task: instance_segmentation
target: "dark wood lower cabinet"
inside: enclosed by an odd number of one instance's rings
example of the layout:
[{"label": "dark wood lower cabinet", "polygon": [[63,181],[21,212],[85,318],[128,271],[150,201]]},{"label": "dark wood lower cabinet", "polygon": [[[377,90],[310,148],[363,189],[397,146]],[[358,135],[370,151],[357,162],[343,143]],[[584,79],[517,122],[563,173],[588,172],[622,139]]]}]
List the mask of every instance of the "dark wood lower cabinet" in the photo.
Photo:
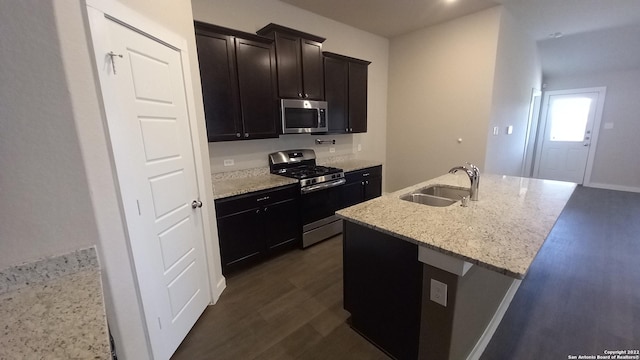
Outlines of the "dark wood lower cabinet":
[{"label": "dark wood lower cabinet", "polygon": [[421,304],[423,271],[422,264],[417,261],[418,250],[417,245],[396,239],[368,228],[345,221],[343,234],[344,308],[351,313],[351,326],[396,359],[418,359],[421,319]]},{"label": "dark wood lower cabinet", "polygon": [[301,239],[301,227],[299,212],[299,189],[297,184],[270,190],[260,191],[219,200],[215,201],[223,274],[227,275],[265,259],[281,251],[299,247]]},{"label": "dark wood lower cabinet", "polygon": [[352,206],[361,202],[369,200],[381,196],[382,190],[382,165],[345,173],[346,183],[342,188],[342,208]]}]

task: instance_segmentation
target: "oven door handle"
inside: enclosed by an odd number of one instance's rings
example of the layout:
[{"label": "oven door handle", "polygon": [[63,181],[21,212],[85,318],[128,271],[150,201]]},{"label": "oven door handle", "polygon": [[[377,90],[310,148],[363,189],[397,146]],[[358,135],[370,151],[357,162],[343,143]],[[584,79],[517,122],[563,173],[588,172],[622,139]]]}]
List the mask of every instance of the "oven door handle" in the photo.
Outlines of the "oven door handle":
[{"label": "oven door handle", "polygon": [[333,187],[342,185],[346,183],[346,179],[342,178],[334,181],[322,183],[320,184],[309,186],[302,188],[301,189],[301,194],[305,194],[313,192],[322,190]]}]

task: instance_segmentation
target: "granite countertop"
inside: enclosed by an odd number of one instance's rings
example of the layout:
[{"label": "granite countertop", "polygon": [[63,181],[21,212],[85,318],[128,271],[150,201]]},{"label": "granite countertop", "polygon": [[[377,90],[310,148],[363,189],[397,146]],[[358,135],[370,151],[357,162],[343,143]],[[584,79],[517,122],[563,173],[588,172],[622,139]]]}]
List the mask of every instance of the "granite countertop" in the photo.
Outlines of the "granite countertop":
[{"label": "granite countertop", "polygon": [[[224,173],[212,174],[212,181],[214,192],[213,196],[214,200],[248,193],[256,191],[264,190],[297,183],[298,179],[288,178],[283,176],[270,174],[268,168],[255,168]],[[381,165],[382,163],[365,160],[348,159],[344,160],[342,159],[336,160],[332,159],[326,160],[319,159],[317,164],[343,168],[342,169],[346,172],[358,170],[369,167]]]},{"label": "granite countertop", "polygon": [[298,180],[278,175],[268,174],[266,174],[228,179],[213,180],[214,196],[213,195],[214,200],[252,192],[262,190],[273,188],[286,185],[294,184],[298,182]]},{"label": "granite countertop", "polygon": [[432,184],[444,184],[468,188],[469,180],[465,173],[444,175],[375,199],[341,210],[335,213],[341,218],[469,262],[518,279],[523,278],[576,186],[572,183],[525,178],[482,174],[479,186],[479,201],[469,201],[469,207],[462,207],[456,204],[446,207],[435,207],[399,200],[400,196]]},{"label": "granite countertop", "polygon": [[100,275],[94,248],[6,269],[0,271],[0,359],[111,359],[109,342]]}]

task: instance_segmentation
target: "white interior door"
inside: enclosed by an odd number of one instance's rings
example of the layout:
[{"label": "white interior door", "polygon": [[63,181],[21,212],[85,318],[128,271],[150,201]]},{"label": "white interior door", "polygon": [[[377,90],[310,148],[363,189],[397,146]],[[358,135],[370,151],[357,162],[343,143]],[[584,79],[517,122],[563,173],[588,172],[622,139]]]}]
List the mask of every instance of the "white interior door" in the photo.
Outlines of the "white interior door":
[{"label": "white interior door", "polygon": [[94,42],[110,135],[126,219],[131,250],[152,350],[155,359],[169,359],[211,300],[204,247],[203,226],[197,185],[192,141],[185,95],[185,87],[180,52],[157,40],[112,20],[103,17],[94,24],[106,38]]},{"label": "white interior door", "polygon": [[594,138],[594,129],[599,101],[599,91],[574,92],[568,91],[551,91],[546,94],[543,109],[543,118],[544,130],[542,134],[540,150],[536,161],[535,172],[539,178],[574,182],[579,184],[583,184],[591,148]]}]

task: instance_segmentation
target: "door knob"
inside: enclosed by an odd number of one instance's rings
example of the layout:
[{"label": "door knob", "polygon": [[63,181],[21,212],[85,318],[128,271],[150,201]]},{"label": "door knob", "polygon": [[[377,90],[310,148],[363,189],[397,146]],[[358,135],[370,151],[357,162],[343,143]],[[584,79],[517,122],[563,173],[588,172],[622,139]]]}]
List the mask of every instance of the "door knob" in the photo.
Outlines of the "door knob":
[{"label": "door knob", "polygon": [[201,201],[197,200],[193,200],[193,203],[192,201],[191,205],[193,209],[197,208],[201,208],[203,205],[203,203]]}]

